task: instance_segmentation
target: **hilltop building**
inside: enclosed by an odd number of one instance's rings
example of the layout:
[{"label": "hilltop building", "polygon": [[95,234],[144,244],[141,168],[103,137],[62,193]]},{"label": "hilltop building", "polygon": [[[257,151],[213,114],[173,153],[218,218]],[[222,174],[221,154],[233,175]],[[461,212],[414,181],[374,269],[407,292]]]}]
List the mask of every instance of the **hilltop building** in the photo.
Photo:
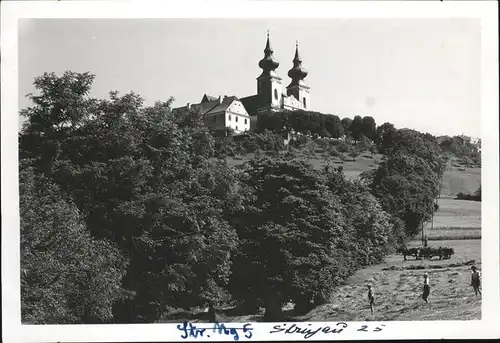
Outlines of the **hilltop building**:
[{"label": "hilltop building", "polygon": [[292,110],[310,110],[311,106],[310,97],[310,87],[304,82],[304,78],[308,75],[308,71],[302,66],[302,60],[299,53],[298,43],[296,43],[295,54],[292,68],[287,72],[292,82],[283,90],[283,81],[276,71],[280,63],[274,58],[268,32],[263,58],[258,64],[262,71],[261,75],[257,77],[257,94],[241,98],[234,96],[224,96],[215,97],[205,94],[199,103],[195,104],[189,103],[185,106],[173,109],[174,112],[181,111],[200,111],[203,116],[208,127],[218,130],[228,127],[233,129],[236,134],[255,129],[258,114],[269,111]]}]

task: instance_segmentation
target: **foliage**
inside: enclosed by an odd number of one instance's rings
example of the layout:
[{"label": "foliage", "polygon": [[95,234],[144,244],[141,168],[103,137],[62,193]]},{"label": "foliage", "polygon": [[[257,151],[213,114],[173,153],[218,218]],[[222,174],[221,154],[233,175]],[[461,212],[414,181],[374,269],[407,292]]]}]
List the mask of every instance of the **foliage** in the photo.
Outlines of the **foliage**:
[{"label": "foliage", "polygon": [[374,140],[378,149],[380,153],[384,154],[389,153],[391,148],[394,144],[395,137],[394,136],[397,130],[395,128],[393,124],[387,122],[377,127]]},{"label": "foliage", "polygon": [[478,145],[471,144],[471,142],[466,140],[459,136],[450,137],[445,137],[441,140],[440,147],[444,152],[452,154],[459,159],[465,161],[467,165],[481,165],[481,154]]},{"label": "foliage", "polygon": [[35,173],[28,163],[23,163],[20,173],[21,248],[21,307],[23,324],[104,323],[113,321],[112,307],[116,302],[129,296],[120,285],[128,261],[120,254],[116,245],[107,240],[98,240],[91,237],[75,205],[63,197],[57,186],[43,176]]},{"label": "foliage", "polygon": [[369,141],[373,141],[375,139],[376,135],[376,124],[374,118],[370,116],[366,116],[362,118],[362,120],[361,131],[364,137],[368,138]]},{"label": "foliage", "polygon": [[[151,108],[142,108],[142,99],[134,93],[119,96],[117,92],[111,92],[108,100],[89,99],[86,92],[80,90],[79,84],[90,85],[93,78],[89,75],[68,73],[59,78],[46,74],[35,82],[42,95],[42,99],[34,98],[36,105],[23,112],[29,119],[20,136],[20,158],[34,157],[36,169],[59,186],[64,193],[77,207],[93,237],[112,240],[130,260],[122,286],[136,293],[136,297],[115,305],[114,320],[124,322],[152,322],[169,306],[184,307],[203,306],[210,301],[216,302],[228,298],[223,287],[228,281],[231,264],[231,253],[237,245],[236,234],[223,218],[224,211],[238,203],[235,189],[237,185],[234,173],[224,163],[211,161],[214,154],[214,139],[203,123],[202,118],[195,113],[173,116],[170,112],[170,103],[157,103]],[[75,118],[72,125],[62,125],[66,118]],[[45,118],[41,126],[38,117]]]},{"label": "foliage", "polygon": [[344,130],[344,134],[345,132],[346,136],[348,136],[352,137],[352,133],[351,128],[353,120],[350,118],[346,117],[341,120],[341,124]]},{"label": "foliage", "polygon": [[397,240],[393,235],[394,226],[391,222],[391,216],[383,210],[375,197],[370,192],[369,188],[365,186],[358,181],[352,181],[345,178],[342,167],[336,168],[327,168],[325,172],[327,176],[327,184],[331,191],[340,198],[342,205],[342,211],[344,215],[346,223],[346,228],[352,232],[353,240],[357,243],[352,247],[356,250],[357,265],[362,266],[371,264],[381,262],[384,256],[389,252],[392,241]]},{"label": "foliage", "polygon": [[350,130],[352,135],[352,137],[355,142],[360,141],[363,136],[363,120],[361,116],[357,115],[356,115],[353,120],[351,124]]},{"label": "foliage", "polygon": [[[29,95],[34,105],[21,112],[27,119],[19,138],[19,155],[24,167],[21,173],[23,320],[39,323],[121,322],[154,322],[169,308],[188,308],[228,303],[231,298],[252,307],[263,305],[266,309],[266,320],[282,320],[281,305],[292,300],[300,312],[328,299],[333,288],[362,266],[379,262],[396,245],[413,235],[435,209],[434,202],[445,161],[434,137],[407,130],[396,131],[388,122],[377,129],[373,118],[356,116],[354,120],[310,111],[272,112],[259,116],[258,131],[237,136],[227,129],[221,136],[209,131],[199,113],[171,113],[172,99],[145,108],[139,94],[111,92],[106,100],[89,97],[94,75],[66,72],[60,77],[47,73],[34,80],[39,95]],[[372,141],[388,156],[377,169],[364,175],[362,182],[348,181],[340,168],[319,170],[294,158],[294,149],[305,149],[307,153],[357,154],[366,150],[376,151]],[[238,168],[232,168],[216,157],[261,152],[273,155],[272,159],[257,158]],[[297,132],[289,144],[286,159],[278,158],[284,147],[282,133]],[[343,137],[355,139],[357,146],[320,137]]]},{"label": "foliage", "polygon": [[326,300],[332,289],[361,266],[380,261],[387,250],[387,245],[392,228],[389,215],[382,210],[367,188],[358,183],[346,180],[341,169],[318,171],[302,161],[257,159],[251,161],[245,170],[243,179],[248,192],[243,207],[231,216],[240,240],[240,249],[234,260],[232,284],[234,298],[249,304],[262,304],[266,309],[266,320],[276,320],[281,318],[281,305],[292,300],[297,311],[307,311],[313,304]]},{"label": "foliage", "polygon": [[329,292],[333,286],[341,280],[338,257],[346,253],[347,242],[338,201],[327,188],[320,173],[303,162],[295,160],[281,160],[258,159],[250,161],[245,173],[244,181],[249,193],[242,209],[233,214],[232,219],[241,243],[239,252],[235,259],[233,278],[234,298],[250,302],[262,302],[266,310],[268,319],[278,319],[281,314],[281,306],[292,299],[297,303],[310,301],[321,294]]},{"label": "foliage", "polygon": [[369,185],[374,195],[378,198],[383,209],[403,222],[405,227],[405,236],[410,237],[417,234],[423,222],[427,221],[436,209],[434,200],[439,194],[440,179],[445,167],[445,161],[435,139],[429,135],[425,135],[409,130],[400,130],[392,135],[393,145],[387,158],[372,172],[364,175],[364,182]]},{"label": "foliage", "polygon": [[468,194],[461,192],[458,193],[455,199],[464,200],[481,201],[481,186],[479,186],[477,190],[472,194]]},{"label": "foliage", "polygon": [[338,116],[330,114],[325,114],[317,112],[299,110],[297,111],[285,111],[287,110],[277,112],[271,111],[260,114],[259,115],[257,123],[257,132],[262,132],[266,129],[275,133],[280,133],[290,131],[320,137],[325,137],[340,138],[344,133],[344,129]]}]

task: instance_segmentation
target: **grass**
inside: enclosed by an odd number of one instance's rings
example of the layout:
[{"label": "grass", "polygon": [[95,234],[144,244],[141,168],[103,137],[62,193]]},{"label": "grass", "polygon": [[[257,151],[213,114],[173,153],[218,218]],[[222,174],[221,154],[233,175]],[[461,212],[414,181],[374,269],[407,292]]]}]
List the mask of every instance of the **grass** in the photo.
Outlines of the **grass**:
[{"label": "grass", "polygon": [[427,236],[429,241],[436,240],[462,240],[477,239],[481,239],[481,229],[464,230],[462,229],[457,230],[443,229],[436,229],[438,230],[427,231]]},{"label": "grass", "polygon": [[440,208],[434,215],[432,226],[430,222],[425,224],[425,234],[429,240],[456,240],[481,239],[481,202],[461,200],[457,200],[449,198],[442,198],[438,201]]},{"label": "grass", "polygon": [[474,193],[481,183],[481,168],[462,168],[466,170],[458,170],[457,168],[451,167],[451,169],[446,170],[443,176],[442,188],[441,193],[445,196],[455,197],[460,191],[467,194]]},{"label": "grass", "polygon": [[[474,264],[481,269],[481,240],[453,240],[438,243],[440,245],[454,247],[455,253],[450,260],[410,260],[404,261],[402,255],[389,255],[384,263],[367,267],[359,270],[334,291],[329,302],[316,308],[303,316],[293,316],[292,304],[285,305],[284,310],[289,316],[291,321],[389,321],[464,320],[481,320],[481,297],[475,297],[470,284],[470,266]],[[232,309],[218,312],[218,320],[225,322],[257,322],[262,320],[263,311],[251,315],[237,314],[231,315]],[[179,322],[185,320],[198,321],[203,320],[199,314],[178,313],[166,318],[161,322]],[[420,298],[424,272],[429,273],[431,289],[429,304],[424,303]],[[367,283],[374,287],[375,301],[375,313],[371,315],[367,300]],[[409,246],[416,246],[421,243],[413,240]],[[434,245],[431,241],[430,246]]]},{"label": "grass", "polygon": [[[470,265],[475,262],[480,269],[481,253],[481,245],[478,239],[468,241],[446,241],[439,244],[454,247],[455,253],[450,260],[413,260],[403,261],[403,257],[399,255],[390,255],[384,264],[369,267],[359,271],[352,277],[347,280],[344,285],[338,288],[332,298],[331,303],[318,307],[306,315],[296,319],[311,321],[336,320],[356,321],[375,320],[472,320],[481,318],[481,300],[474,296],[472,289],[469,285],[470,279]],[[430,304],[426,304],[419,298],[422,290],[422,276],[425,271],[429,274],[431,287]],[[368,283],[373,285],[376,298],[375,314],[371,315],[366,298],[366,287]],[[392,266],[395,270],[383,270]],[[414,246],[420,242],[412,242]]]}]

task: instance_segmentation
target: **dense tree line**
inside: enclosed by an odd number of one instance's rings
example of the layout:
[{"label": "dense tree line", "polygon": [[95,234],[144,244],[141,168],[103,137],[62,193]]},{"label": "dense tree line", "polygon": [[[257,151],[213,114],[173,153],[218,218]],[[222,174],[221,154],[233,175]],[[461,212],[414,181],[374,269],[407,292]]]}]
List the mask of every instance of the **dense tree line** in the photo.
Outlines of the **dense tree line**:
[{"label": "dense tree line", "polygon": [[[335,286],[362,266],[379,262],[396,243],[413,233],[434,209],[431,204],[442,167],[439,152],[432,137],[412,132],[390,131],[394,145],[385,162],[363,182],[347,181],[341,168],[326,168],[320,171],[295,158],[256,158],[240,168],[230,168],[222,158],[230,148],[245,146],[249,149],[281,150],[283,142],[270,130],[241,138],[237,145],[230,134],[216,140],[197,113],[173,115],[170,110],[171,100],[145,107],[141,98],[133,93],[122,95],[112,91],[106,100],[89,97],[94,75],[67,72],[60,77],[49,73],[36,78],[34,84],[40,95],[29,95],[33,105],[22,111],[26,121],[19,137],[21,216],[22,318],[27,323],[56,323],[153,322],[170,308],[188,308],[213,304],[242,304],[251,312],[259,306],[266,308],[266,320],[282,320],[281,305],[292,300],[298,311],[306,311],[313,306],[327,301]],[[315,124],[304,121],[304,112],[286,115],[286,126],[310,130],[321,122],[329,133],[344,129],[344,122],[319,114],[310,114]],[[361,119],[361,126],[373,134],[363,136],[382,144],[387,141],[385,131],[374,130],[375,121]]]}]

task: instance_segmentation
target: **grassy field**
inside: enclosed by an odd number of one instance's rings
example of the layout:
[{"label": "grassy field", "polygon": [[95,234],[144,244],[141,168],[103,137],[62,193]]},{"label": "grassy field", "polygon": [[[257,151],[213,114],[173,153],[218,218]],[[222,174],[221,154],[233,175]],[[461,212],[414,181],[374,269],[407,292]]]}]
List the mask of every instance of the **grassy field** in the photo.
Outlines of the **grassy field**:
[{"label": "grassy field", "polygon": [[481,239],[481,228],[472,229],[464,228],[459,229],[438,229],[427,231],[427,236],[429,241],[444,240],[464,240],[477,239]]},{"label": "grassy field", "polygon": [[440,208],[434,215],[434,219],[433,223],[429,222],[425,224],[425,234],[429,240],[447,240],[454,239],[458,240],[477,239],[481,239],[481,202],[461,200],[449,198],[442,198],[438,201]]},{"label": "grassy field", "polygon": [[[474,261],[480,269],[481,251],[480,240],[460,241],[439,241],[438,244],[429,245],[452,246],[455,250],[455,255],[449,260],[410,260],[404,261],[401,255],[390,255],[385,263],[369,267],[359,271],[336,290],[329,304],[318,307],[309,313],[296,319],[300,321],[322,321],[335,320],[356,321],[385,320],[469,320],[481,318],[481,303],[480,298],[476,298],[470,285],[470,261]],[[426,304],[420,298],[424,271],[429,274],[431,289],[430,303]],[[376,298],[375,314],[371,315],[366,297],[367,291],[366,284],[372,284]],[[409,266],[420,266],[426,269],[403,269]],[[383,270],[392,266],[402,268],[394,270]],[[452,264],[459,266],[447,267]],[[419,241],[412,244],[418,245]]]},{"label": "grassy field", "polygon": [[[328,304],[320,306],[301,316],[294,316],[291,304],[285,306],[284,310],[290,321],[375,321],[475,320],[481,319],[481,298],[474,295],[470,282],[470,266],[475,265],[481,270],[481,240],[453,240],[451,241],[430,242],[429,246],[449,246],[454,248],[455,253],[450,260],[405,260],[399,255],[389,255],[384,263],[361,269],[336,289]],[[217,312],[218,321],[229,322],[257,322],[262,320],[262,313],[253,315],[232,315],[230,310]],[[200,321],[200,315],[194,315],[183,312],[165,318],[162,322],[178,322],[183,320]],[[426,271],[429,274],[431,289],[428,305],[421,298],[423,275]],[[371,315],[367,300],[367,284],[371,284],[374,290],[375,300],[375,313]],[[413,241],[409,246],[417,246],[421,242]]]}]

